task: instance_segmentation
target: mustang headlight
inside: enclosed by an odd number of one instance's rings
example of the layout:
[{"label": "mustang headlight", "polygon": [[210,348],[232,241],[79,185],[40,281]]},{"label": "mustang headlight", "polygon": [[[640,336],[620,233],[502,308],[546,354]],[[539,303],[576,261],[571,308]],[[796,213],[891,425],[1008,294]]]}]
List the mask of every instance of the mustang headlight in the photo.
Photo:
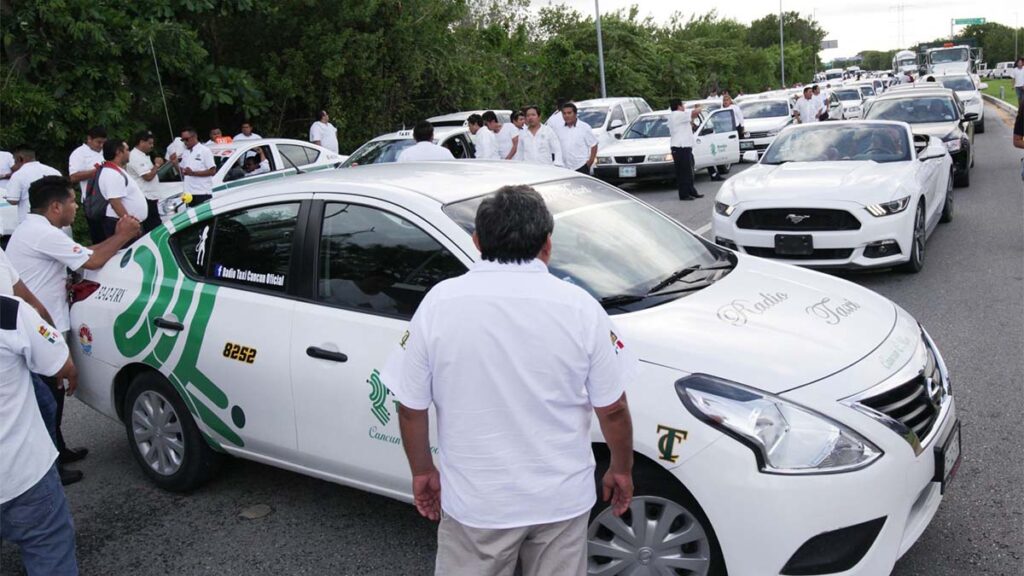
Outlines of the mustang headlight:
[{"label": "mustang headlight", "polygon": [[721,215],[726,217],[731,216],[735,209],[735,206],[716,201],[714,207],[716,212]]},{"label": "mustang headlight", "polygon": [[648,155],[645,162],[650,163],[671,162],[674,161],[673,157],[671,153],[667,154],[655,155]]},{"label": "mustang headlight", "polygon": [[853,471],[868,466],[882,455],[882,450],[856,432],[825,416],[776,396],[708,375],[696,374],[676,381],[676,391],[688,410],[697,418],[747,446],[753,451],[761,472],[779,474],[815,474]]},{"label": "mustang headlight", "polygon": [[603,165],[612,164],[613,162],[612,158],[607,156],[600,156],[596,158],[596,164],[599,165]]},{"label": "mustang headlight", "polygon": [[876,217],[880,217],[895,214],[903,211],[908,207],[910,200],[910,196],[908,196],[894,201],[878,204],[870,204],[865,207],[867,211]]}]

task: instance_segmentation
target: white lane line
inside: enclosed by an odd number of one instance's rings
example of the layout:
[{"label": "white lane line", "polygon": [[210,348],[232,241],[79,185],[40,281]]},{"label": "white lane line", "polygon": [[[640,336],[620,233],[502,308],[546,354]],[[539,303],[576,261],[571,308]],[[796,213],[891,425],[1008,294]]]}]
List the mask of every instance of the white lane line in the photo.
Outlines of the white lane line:
[{"label": "white lane line", "polygon": [[694,231],[699,235],[703,235],[711,229],[711,223],[708,223]]}]

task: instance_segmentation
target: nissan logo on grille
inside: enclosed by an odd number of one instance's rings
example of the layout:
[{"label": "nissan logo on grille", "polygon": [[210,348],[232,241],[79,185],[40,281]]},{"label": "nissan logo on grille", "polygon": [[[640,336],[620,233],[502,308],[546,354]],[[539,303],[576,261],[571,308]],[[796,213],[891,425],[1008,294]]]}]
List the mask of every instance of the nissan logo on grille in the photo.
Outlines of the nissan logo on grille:
[{"label": "nissan logo on grille", "polygon": [[810,219],[811,217],[810,215],[788,214],[785,218],[794,224],[797,225],[806,220]]}]

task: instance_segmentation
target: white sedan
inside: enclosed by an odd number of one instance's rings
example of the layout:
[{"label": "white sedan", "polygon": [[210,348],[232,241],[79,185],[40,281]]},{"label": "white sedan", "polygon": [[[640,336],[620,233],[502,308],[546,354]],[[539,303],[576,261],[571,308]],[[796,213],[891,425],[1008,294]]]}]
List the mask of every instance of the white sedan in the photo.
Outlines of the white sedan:
[{"label": "white sedan", "polygon": [[716,243],[749,254],[814,267],[842,267],[853,268],[902,266],[906,271],[917,272],[923,267],[926,240],[940,222],[949,222],[953,216],[953,163],[941,139],[911,133],[909,125],[900,122],[854,121],[789,127],[775,140],[758,165],[727,181],[717,194],[711,223]]},{"label": "white sedan", "polygon": [[792,101],[786,98],[767,98],[751,97],[738,103],[744,117],[744,128],[746,133],[740,142],[740,154],[755,150],[760,158],[779,133],[793,122],[792,110]]},{"label": "white sedan", "polygon": [[[365,143],[352,153],[343,163],[341,167],[352,167],[395,162],[402,151],[415,144],[412,130],[403,130],[381,135]],[[443,120],[449,117],[440,117],[439,124],[435,124],[433,142],[448,149],[456,159],[464,159],[475,158],[475,147],[469,130],[465,126],[449,124],[455,120]],[[456,117],[462,113],[449,116]]]},{"label": "white sedan", "polygon": [[[214,474],[222,452],[410,502],[411,481],[392,395],[379,373],[427,291],[440,281],[464,273],[480,256],[471,239],[478,204],[502,185],[531,185],[543,195],[556,221],[550,272],[587,290],[614,316],[622,339],[642,359],[638,376],[626,385],[633,418],[636,495],[629,514],[615,518],[603,502],[594,507],[589,530],[589,571],[604,574],[729,574],[736,576],[841,572],[847,576],[886,575],[928,526],[959,463],[960,435],[947,371],[934,341],[906,311],[874,292],[820,273],[745,256],[713,245],[650,206],[603,182],[558,168],[507,162],[456,161],[441,163],[384,164],[289,178],[221,197],[179,215],[123,251],[77,289],[71,311],[73,356],[81,374],[77,398],[125,426],[128,448],[145,474],[158,486],[177,491],[193,490]],[[608,466],[608,452],[598,426],[590,427],[598,469]]]}]

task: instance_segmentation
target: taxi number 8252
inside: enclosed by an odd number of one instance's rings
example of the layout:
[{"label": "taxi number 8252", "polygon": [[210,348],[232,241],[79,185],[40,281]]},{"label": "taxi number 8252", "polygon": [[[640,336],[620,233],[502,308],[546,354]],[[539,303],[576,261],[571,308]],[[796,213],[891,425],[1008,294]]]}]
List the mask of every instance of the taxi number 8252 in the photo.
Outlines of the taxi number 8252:
[{"label": "taxi number 8252", "polygon": [[254,363],[258,351],[254,348],[243,346],[229,342],[227,342],[223,350],[223,355],[224,357],[250,364]]}]

